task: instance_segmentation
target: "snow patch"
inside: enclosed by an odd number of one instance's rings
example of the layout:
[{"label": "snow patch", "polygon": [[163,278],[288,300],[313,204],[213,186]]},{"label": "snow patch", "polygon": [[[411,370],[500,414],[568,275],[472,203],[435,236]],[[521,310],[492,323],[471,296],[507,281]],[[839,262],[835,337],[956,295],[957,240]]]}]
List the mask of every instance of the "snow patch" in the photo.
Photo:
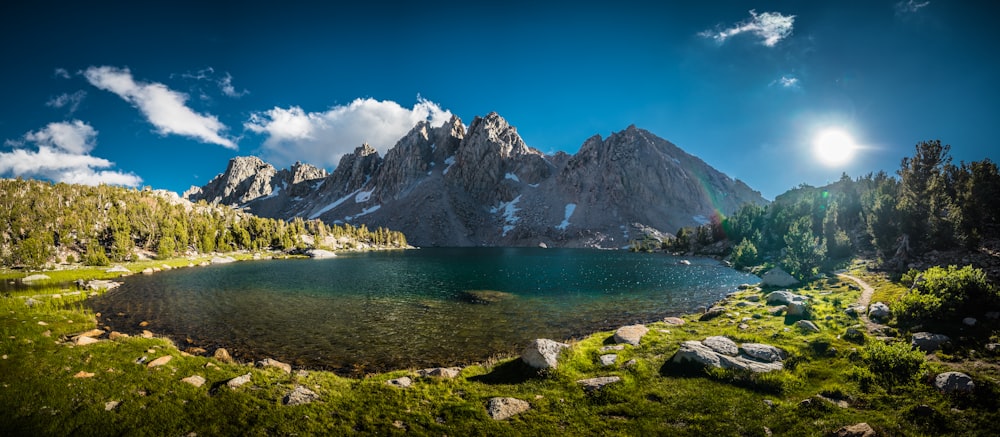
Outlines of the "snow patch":
[{"label": "snow patch", "polygon": [[357,190],[337,200],[318,211],[309,216],[309,220],[315,219],[327,212],[335,208],[357,194],[361,190]]},{"label": "snow patch", "polygon": [[454,155],[451,156],[445,159],[444,163],[448,165],[443,171],[442,174],[447,174],[451,167],[455,164],[456,160]]},{"label": "snow patch", "polygon": [[537,183],[533,184],[529,184],[529,187],[534,188],[536,188],[540,185]]},{"label": "snow patch", "polygon": [[362,203],[367,202],[370,198],[374,190],[371,190],[367,191],[363,191],[358,193],[355,197],[355,202],[358,203]]},{"label": "snow patch", "polygon": [[375,205],[371,207],[363,209],[361,212],[353,216],[345,216],[345,221],[350,221],[357,218],[370,214],[380,209],[382,205],[378,204],[380,205]]},{"label": "snow patch", "polygon": [[706,217],[703,215],[697,215],[692,217],[692,219],[701,225],[709,224],[710,220]]},{"label": "snow patch", "polygon": [[507,179],[512,180],[516,182],[520,182],[520,181],[517,175],[509,172],[505,174],[505,179]]},{"label": "snow patch", "polygon": [[491,208],[490,212],[495,214],[502,212],[505,224],[502,229],[502,236],[506,236],[508,232],[514,229],[516,224],[520,219],[516,214],[520,209],[515,206],[521,200],[521,195],[519,195],[509,202],[502,202],[496,207]]},{"label": "snow patch", "polygon": [[682,164],[681,163],[677,158],[672,158],[672,161],[678,164]]},{"label": "snow patch", "polygon": [[574,203],[568,203],[565,207],[564,220],[557,226],[554,228],[561,230],[566,230],[566,229],[570,223],[569,220],[575,211],[577,205]]}]

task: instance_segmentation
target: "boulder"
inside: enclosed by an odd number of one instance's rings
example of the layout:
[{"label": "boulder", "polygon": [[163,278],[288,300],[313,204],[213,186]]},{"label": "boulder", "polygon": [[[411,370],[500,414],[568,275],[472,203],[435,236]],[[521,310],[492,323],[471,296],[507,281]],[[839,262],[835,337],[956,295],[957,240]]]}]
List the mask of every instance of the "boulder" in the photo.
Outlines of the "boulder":
[{"label": "boulder", "polygon": [[872,319],[880,321],[884,321],[888,320],[891,315],[891,311],[889,307],[885,303],[881,302],[876,302],[870,306],[868,312],[868,316]]},{"label": "boulder", "polygon": [[752,358],[760,361],[771,362],[781,361],[786,358],[787,355],[784,350],[771,345],[756,343],[744,343],[740,345],[740,351]]},{"label": "boulder", "polygon": [[681,364],[691,362],[706,366],[717,367],[721,367],[721,362],[719,354],[699,341],[684,341],[671,360],[674,363]]},{"label": "boulder", "polygon": [[963,324],[970,327],[975,326],[978,320],[972,317],[967,317],[962,320]]},{"label": "boulder", "polygon": [[617,360],[617,354],[606,354],[599,357],[599,361],[602,366],[610,366],[614,365]]},{"label": "boulder", "polygon": [[766,287],[770,286],[779,287],[785,287],[797,284],[799,281],[779,267],[777,267],[765,273],[762,277],[761,286]]},{"label": "boulder", "polygon": [[951,341],[950,337],[940,334],[936,334],[928,332],[917,332],[912,335],[911,340],[911,344],[913,347],[925,352],[933,352],[938,350],[945,345],[950,343]]},{"label": "boulder", "polygon": [[409,388],[412,384],[412,379],[408,377],[404,376],[399,378],[388,380],[386,383],[391,386],[402,388]]},{"label": "boulder", "polygon": [[508,397],[495,397],[489,399],[486,406],[486,412],[493,420],[504,420],[521,413],[530,409],[530,403],[519,399]]},{"label": "boulder", "polygon": [[104,403],[105,411],[111,411],[115,409],[120,405],[120,401],[109,401]]},{"label": "boulder", "polygon": [[301,405],[310,403],[318,399],[319,395],[313,391],[303,386],[300,385],[295,387],[292,392],[285,396],[283,400],[283,404],[289,406]]},{"label": "boulder", "polygon": [[630,344],[634,346],[638,346],[642,337],[650,330],[647,327],[641,324],[637,324],[635,325],[630,325],[619,328],[615,333],[613,339],[615,342],[620,344],[625,343]]},{"label": "boulder", "polygon": [[304,253],[309,257],[313,259],[326,259],[338,257],[335,253],[331,251],[320,249],[309,249]]},{"label": "boulder", "polygon": [[564,349],[568,348],[569,344],[561,343],[547,339],[535,339],[522,352],[521,357],[522,361],[533,368],[538,369],[556,368],[560,352]]},{"label": "boulder", "polygon": [[146,268],[142,270],[141,273],[145,275],[150,275],[154,273],[155,272],[153,268]]},{"label": "boulder", "polygon": [[75,344],[80,346],[98,343],[99,341],[98,339],[91,337],[84,336],[81,336],[77,337],[74,343]]},{"label": "boulder", "polygon": [[972,393],[975,388],[975,384],[971,377],[966,374],[959,372],[947,372],[936,375],[933,386],[943,393],[948,394],[958,393],[967,394]]},{"label": "boulder", "polygon": [[795,294],[787,290],[777,290],[766,295],[766,303],[773,305],[788,305],[792,303],[796,303],[807,302],[809,298],[806,296]]},{"label": "boulder", "polygon": [[873,428],[865,422],[852,425],[846,426],[840,428],[833,433],[834,436],[839,437],[874,437],[877,435]]},{"label": "boulder", "polygon": [[725,308],[721,307],[711,307],[704,313],[699,317],[699,321],[708,321],[716,318],[722,315],[726,312]]},{"label": "boulder", "polygon": [[458,376],[462,369],[458,367],[454,367],[446,368],[439,367],[435,368],[430,368],[418,370],[417,374],[422,377],[437,377],[441,378],[448,379],[454,378]]},{"label": "boulder", "polygon": [[236,261],[234,258],[227,256],[216,256],[218,257],[213,257],[211,260],[211,264],[223,264],[232,263]]},{"label": "boulder", "polygon": [[670,325],[679,326],[685,324],[685,320],[677,317],[667,317],[663,320],[666,324]]},{"label": "boulder", "polygon": [[26,277],[22,279],[22,282],[31,282],[52,279],[48,276],[43,274],[34,274]]},{"label": "boulder", "polygon": [[213,356],[215,359],[225,363],[231,363],[234,361],[227,350],[228,349],[222,348],[217,348],[214,353]]},{"label": "boulder", "polygon": [[581,385],[585,392],[590,392],[597,391],[608,385],[621,381],[621,378],[617,376],[609,376],[607,377],[599,377],[580,380],[576,381],[577,384]]},{"label": "boulder", "polygon": [[251,381],[252,374],[248,373],[231,379],[226,382],[227,387],[234,389],[239,387]]},{"label": "boulder", "polygon": [[739,348],[733,340],[723,336],[713,336],[705,339],[701,342],[703,345],[708,347],[718,354],[732,356],[736,356],[739,352]]},{"label": "boulder", "polygon": [[285,363],[269,358],[264,358],[266,359],[257,362],[256,365],[259,368],[264,368],[271,367],[280,369],[286,373],[290,374],[292,369],[290,364]]},{"label": "boulder", "polygon": [[796,327],[806,332],[820,332],[820,328],[816,324],[811,321],[807,320],[800,320],[795,323]]},{"label": "boulder", "polygon": [[129,334],[122,333],[117,331],[113,331],[108,334],[109,341],[110,340],[114,341],[130,337]]},{"label": "boulder", "polygon": [[808,301],[797,301],[795,302],[791,302],[787,305],[786,310],[786,315],[796,317],[805,317],[809,315],[810,311],[810,305]]},{"label": "boulder", "polygon": [[600,349],[601,352],[614,351],[620,351],[624,350],[625,346],[621,344],[615,344],[617,345],[612,345],[602,346]]},{"label": "boulder", "polygon": [[168,355],[154,359],[147,364],[147,368],[153,368],[161,366],[166,364],[172,360],[172,356]]},{"label": "boulder", "polygon": [[206,382],[205,378],[199,375],[194,375],[189,377],[183,378],[181,381],[192,385],[196,387],[200,387]]},{"label": "boulder", "polygon": [[123,283],[114,281],[106,280],[92,280],[86,283],[85,288],[91,290],[110,290],[119,287]]}]

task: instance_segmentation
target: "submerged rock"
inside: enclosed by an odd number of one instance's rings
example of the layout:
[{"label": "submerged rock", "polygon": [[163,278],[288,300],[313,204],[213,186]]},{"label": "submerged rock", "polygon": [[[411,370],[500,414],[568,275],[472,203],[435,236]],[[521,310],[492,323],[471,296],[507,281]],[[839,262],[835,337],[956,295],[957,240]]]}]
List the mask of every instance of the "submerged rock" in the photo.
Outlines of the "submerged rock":
[{"label": "submerged rock", "polygon": [[494,290],[466,290],[460,293],[462,300],[472,303],[487,304],[495,303],[514,298],[516,296],[506,292]]},{"label": "submerged rock", "polygon": [[530,409],[530,403],[519,399],[508,397],[495,397],[489,399],[486,406],[487,413],[493,420],[504,420],[521,413]]},{"label": "submerged rock", "polygon": [[536,369],[556,368],[558,363],[558,357],[562,350],[568,348],[568,344],[558,342],[548,339],[535,339],[522,351],[521,358],[524,363]]}]

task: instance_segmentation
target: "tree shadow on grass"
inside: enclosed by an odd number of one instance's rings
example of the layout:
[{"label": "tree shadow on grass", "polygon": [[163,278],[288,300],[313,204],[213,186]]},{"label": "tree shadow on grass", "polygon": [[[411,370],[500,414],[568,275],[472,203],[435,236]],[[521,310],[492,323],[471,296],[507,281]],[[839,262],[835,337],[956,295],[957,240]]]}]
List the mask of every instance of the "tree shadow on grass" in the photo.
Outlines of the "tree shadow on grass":
[{"label": "tree shadow on grass", "polygon": [[517,384],[525,382],[531,379],[540,377],[539,371],[526,364],[520,359],[516,359],[496,366],[487,374],[467,378],[467,380],[477,382],[494,385],[497,384]]}]

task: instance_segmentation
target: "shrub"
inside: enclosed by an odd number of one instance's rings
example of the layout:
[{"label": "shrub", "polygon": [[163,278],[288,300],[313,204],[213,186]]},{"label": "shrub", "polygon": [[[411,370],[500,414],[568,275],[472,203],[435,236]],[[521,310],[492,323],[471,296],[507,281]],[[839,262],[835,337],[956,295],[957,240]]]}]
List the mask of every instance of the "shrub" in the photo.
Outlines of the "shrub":
[{"label": "shrub", "polygon": [[955,266],[944,267],[934,266],[921,273],[912,270],[902,277],[903,283],[914,283],[913,288],[893,304],[893,311],[901,323],[918,323],[922,321],[945,320],[956,318],[968,311],[976,310],[986,307],[996,306],[1000,299],[997,289],[988,282],[985,272],[971,266],[959,268]]},{"label": "shrub", "polygon": [[856,374],[862,375],[885,388],[890,389],[898,385],[904,385],[913,381],[925,369],[924,356],[920,351],[911,349],[910,345],[903,343],[886,344],[880,341],[871,341],[860,350],[860,361],[865,367],[868,372],[857,372]]},{"label": "shrub", "polygon": [[104,248],[95,239],[87,245],[87,249],[83,259],[83,263],[88,266],[106,266],[110,265],[110,261],[104,251]]},{"label": "shrub", "polygon": [[732,260],[735,268],[741,268],[753,266],[757,264],[759,259],[756,246],[745,237],[741,242],[734,247]]}]

